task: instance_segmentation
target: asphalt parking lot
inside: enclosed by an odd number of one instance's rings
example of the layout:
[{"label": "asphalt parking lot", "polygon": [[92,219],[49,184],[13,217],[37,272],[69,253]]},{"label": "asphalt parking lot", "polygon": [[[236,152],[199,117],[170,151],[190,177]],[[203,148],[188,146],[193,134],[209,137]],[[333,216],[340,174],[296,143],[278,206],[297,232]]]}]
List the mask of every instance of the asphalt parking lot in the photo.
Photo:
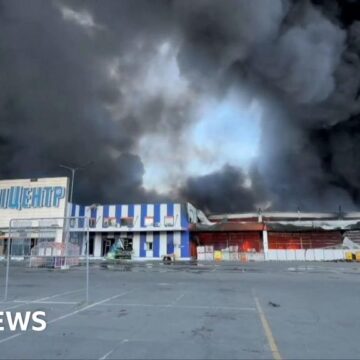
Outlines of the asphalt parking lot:
[{"label": "asphalt parking lot", "polygon": [[[53,271],[12,266],[10,273],[9,301],[0,303],[0,311],[29,311],[42,310],[46,312],[47,328],[42,332],[0,331],[0,358],[7,359],[19,358],[48,359],[58,358],[77,359],[159,358],[214,359],[273,359],[352,359],[360,357],[360,265],[353,263],[253,263],[244,264],[166,265],[145,263],[138,265],[115,265],[108,267],[93,265],[90,270],[90,302],[85,304],[85,273],[83,267],[65,271]],[[5,273],[3,264],[0,269],[0,285],[3,292]]]}]

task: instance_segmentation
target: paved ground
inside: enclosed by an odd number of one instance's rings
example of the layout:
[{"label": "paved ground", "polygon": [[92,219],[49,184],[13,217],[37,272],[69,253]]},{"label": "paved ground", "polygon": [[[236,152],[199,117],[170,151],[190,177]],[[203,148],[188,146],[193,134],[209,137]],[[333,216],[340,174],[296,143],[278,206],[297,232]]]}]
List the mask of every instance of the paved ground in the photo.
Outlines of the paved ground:
[{"label": "paved ground", "polygon": [[[0,311],[23,311],[44,310],[47,314],[48,329],[40,333],[32,331],[12,333],[8,330],[0,332],[0,358],[66,358],[70,359],[167,358],[207,359],[212,358],[260,358],[265,359],[296,358],[319,359],[360,358],[360,265],[343,263],[261,263],[214,265],[158,265],[145,263],[140,265],[102,267],[94,264],[90,270],[90,304],[84,304],[85,271],[81,269],[66,271],[35,270],[17,266],[11,268],[10,278],[9,301],[0,303]],[[4,265],[0,264],[0,290],[4,284]]]}]

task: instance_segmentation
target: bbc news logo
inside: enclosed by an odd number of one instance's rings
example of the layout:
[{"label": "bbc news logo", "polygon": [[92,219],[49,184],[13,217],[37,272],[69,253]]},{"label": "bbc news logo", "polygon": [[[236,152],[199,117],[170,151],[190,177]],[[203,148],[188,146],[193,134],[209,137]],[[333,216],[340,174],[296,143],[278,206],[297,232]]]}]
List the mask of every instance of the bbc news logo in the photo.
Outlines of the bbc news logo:
[{"label": "bbc news logo", "polygon": [[44,311],[37,311],[33,312],[29,311],[23,312],[0,311],[0,331],[4,331],[8,330],[12,331],[16,331],[20,329],[22,331],[27,331],[30,329],[33,331],[40,332],[45,330],[47,326],[45,319],[46,315]]}]

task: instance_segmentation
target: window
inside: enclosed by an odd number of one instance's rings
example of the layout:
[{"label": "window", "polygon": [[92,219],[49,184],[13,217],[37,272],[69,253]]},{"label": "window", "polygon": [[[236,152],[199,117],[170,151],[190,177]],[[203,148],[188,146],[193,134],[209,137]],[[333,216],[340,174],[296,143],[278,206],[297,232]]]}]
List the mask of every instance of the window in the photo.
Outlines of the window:
[{"label": "window", "polygon": [[133,223],[134,221],[133,217],[123,217],[125,218],[121,218],[121,226],[133,227]]},{"label": "window", "polygon": [[109,218],[103,218],[103,228],[107,228],[109,225]]},{"label": "window", "polygon": [[146,216],[148,217],[145,217],[144,223],[145,227],[150,227],[154,226],[154,217]]},{"label": "window", "polygon": [[153,249],[153,242],[147,242],[147,249],[148,251],[152,251]]},{"label": "window", "polygon": [[96,218],[90,218],[89,221],[89,227],[91,228],[95,228],[96,226]]},{"label": "window", "polygon": [[174,226],[174,217],[172,216],[165,216],[164,221],[164,226],[169,227]]},{"label": "window", "polygon": [[125,238],[124,241],[124,250],[127,251],[132,251],[133,249],[133,240],[130,238]]}]

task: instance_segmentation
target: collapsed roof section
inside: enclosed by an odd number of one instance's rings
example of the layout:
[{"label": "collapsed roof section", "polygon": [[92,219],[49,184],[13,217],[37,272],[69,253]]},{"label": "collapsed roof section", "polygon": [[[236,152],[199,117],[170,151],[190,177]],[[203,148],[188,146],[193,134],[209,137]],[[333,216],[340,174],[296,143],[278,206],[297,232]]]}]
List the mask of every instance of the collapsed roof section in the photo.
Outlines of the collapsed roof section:
[{"label": "collapsed roof section", "polygon": [[196,232],[226,232],[249,231],[261,231],[265,228],[263,223],[251,222],[222,222],[220,223],[214,223],[210,225],[201,223],[195,224],[191,224],[190,230]]},{"label": "collapsed roof section", "polygon": [[331,231],[337,231],[360,230],[360,213],[344,213],[339,219],[339,214],[325,213],[311,213],[301,214],[300,218],[298,213],[265,213],[260,216],[256,216],[256,213],[238,214],[230,214],[210,216],[210,221],[202,212],[198,211],[197,221],[192,223],[189,228],[193,231],[206,232],[225,232],[248,231],[261,231],[265,230],[282,232]]},{"label": "collapsed roof section", "polygon": [[360,230],[360,219],[356,220],[335,220],[321,221],[317,220],[311,221],[291,221],[269,222],[265,222],[265,226],[267,230],[274,231],[282,231],[286,232],[291,231],[312,231],[316,230],[323,231],[356,230]]},{"label": "collapsed roof section", "polygon": [[267,212],[257,211],[259,212],[243,213],[238,213],[222,214],[210,215],[209,218],[210,221],[222,221],[226,220],[233,221],[285,221],[301,220],[303,221],[324,220],[360,220],[360,212],[331,212],[327,213],[311,212],[303,212],[299,211],[295,212]]}]

